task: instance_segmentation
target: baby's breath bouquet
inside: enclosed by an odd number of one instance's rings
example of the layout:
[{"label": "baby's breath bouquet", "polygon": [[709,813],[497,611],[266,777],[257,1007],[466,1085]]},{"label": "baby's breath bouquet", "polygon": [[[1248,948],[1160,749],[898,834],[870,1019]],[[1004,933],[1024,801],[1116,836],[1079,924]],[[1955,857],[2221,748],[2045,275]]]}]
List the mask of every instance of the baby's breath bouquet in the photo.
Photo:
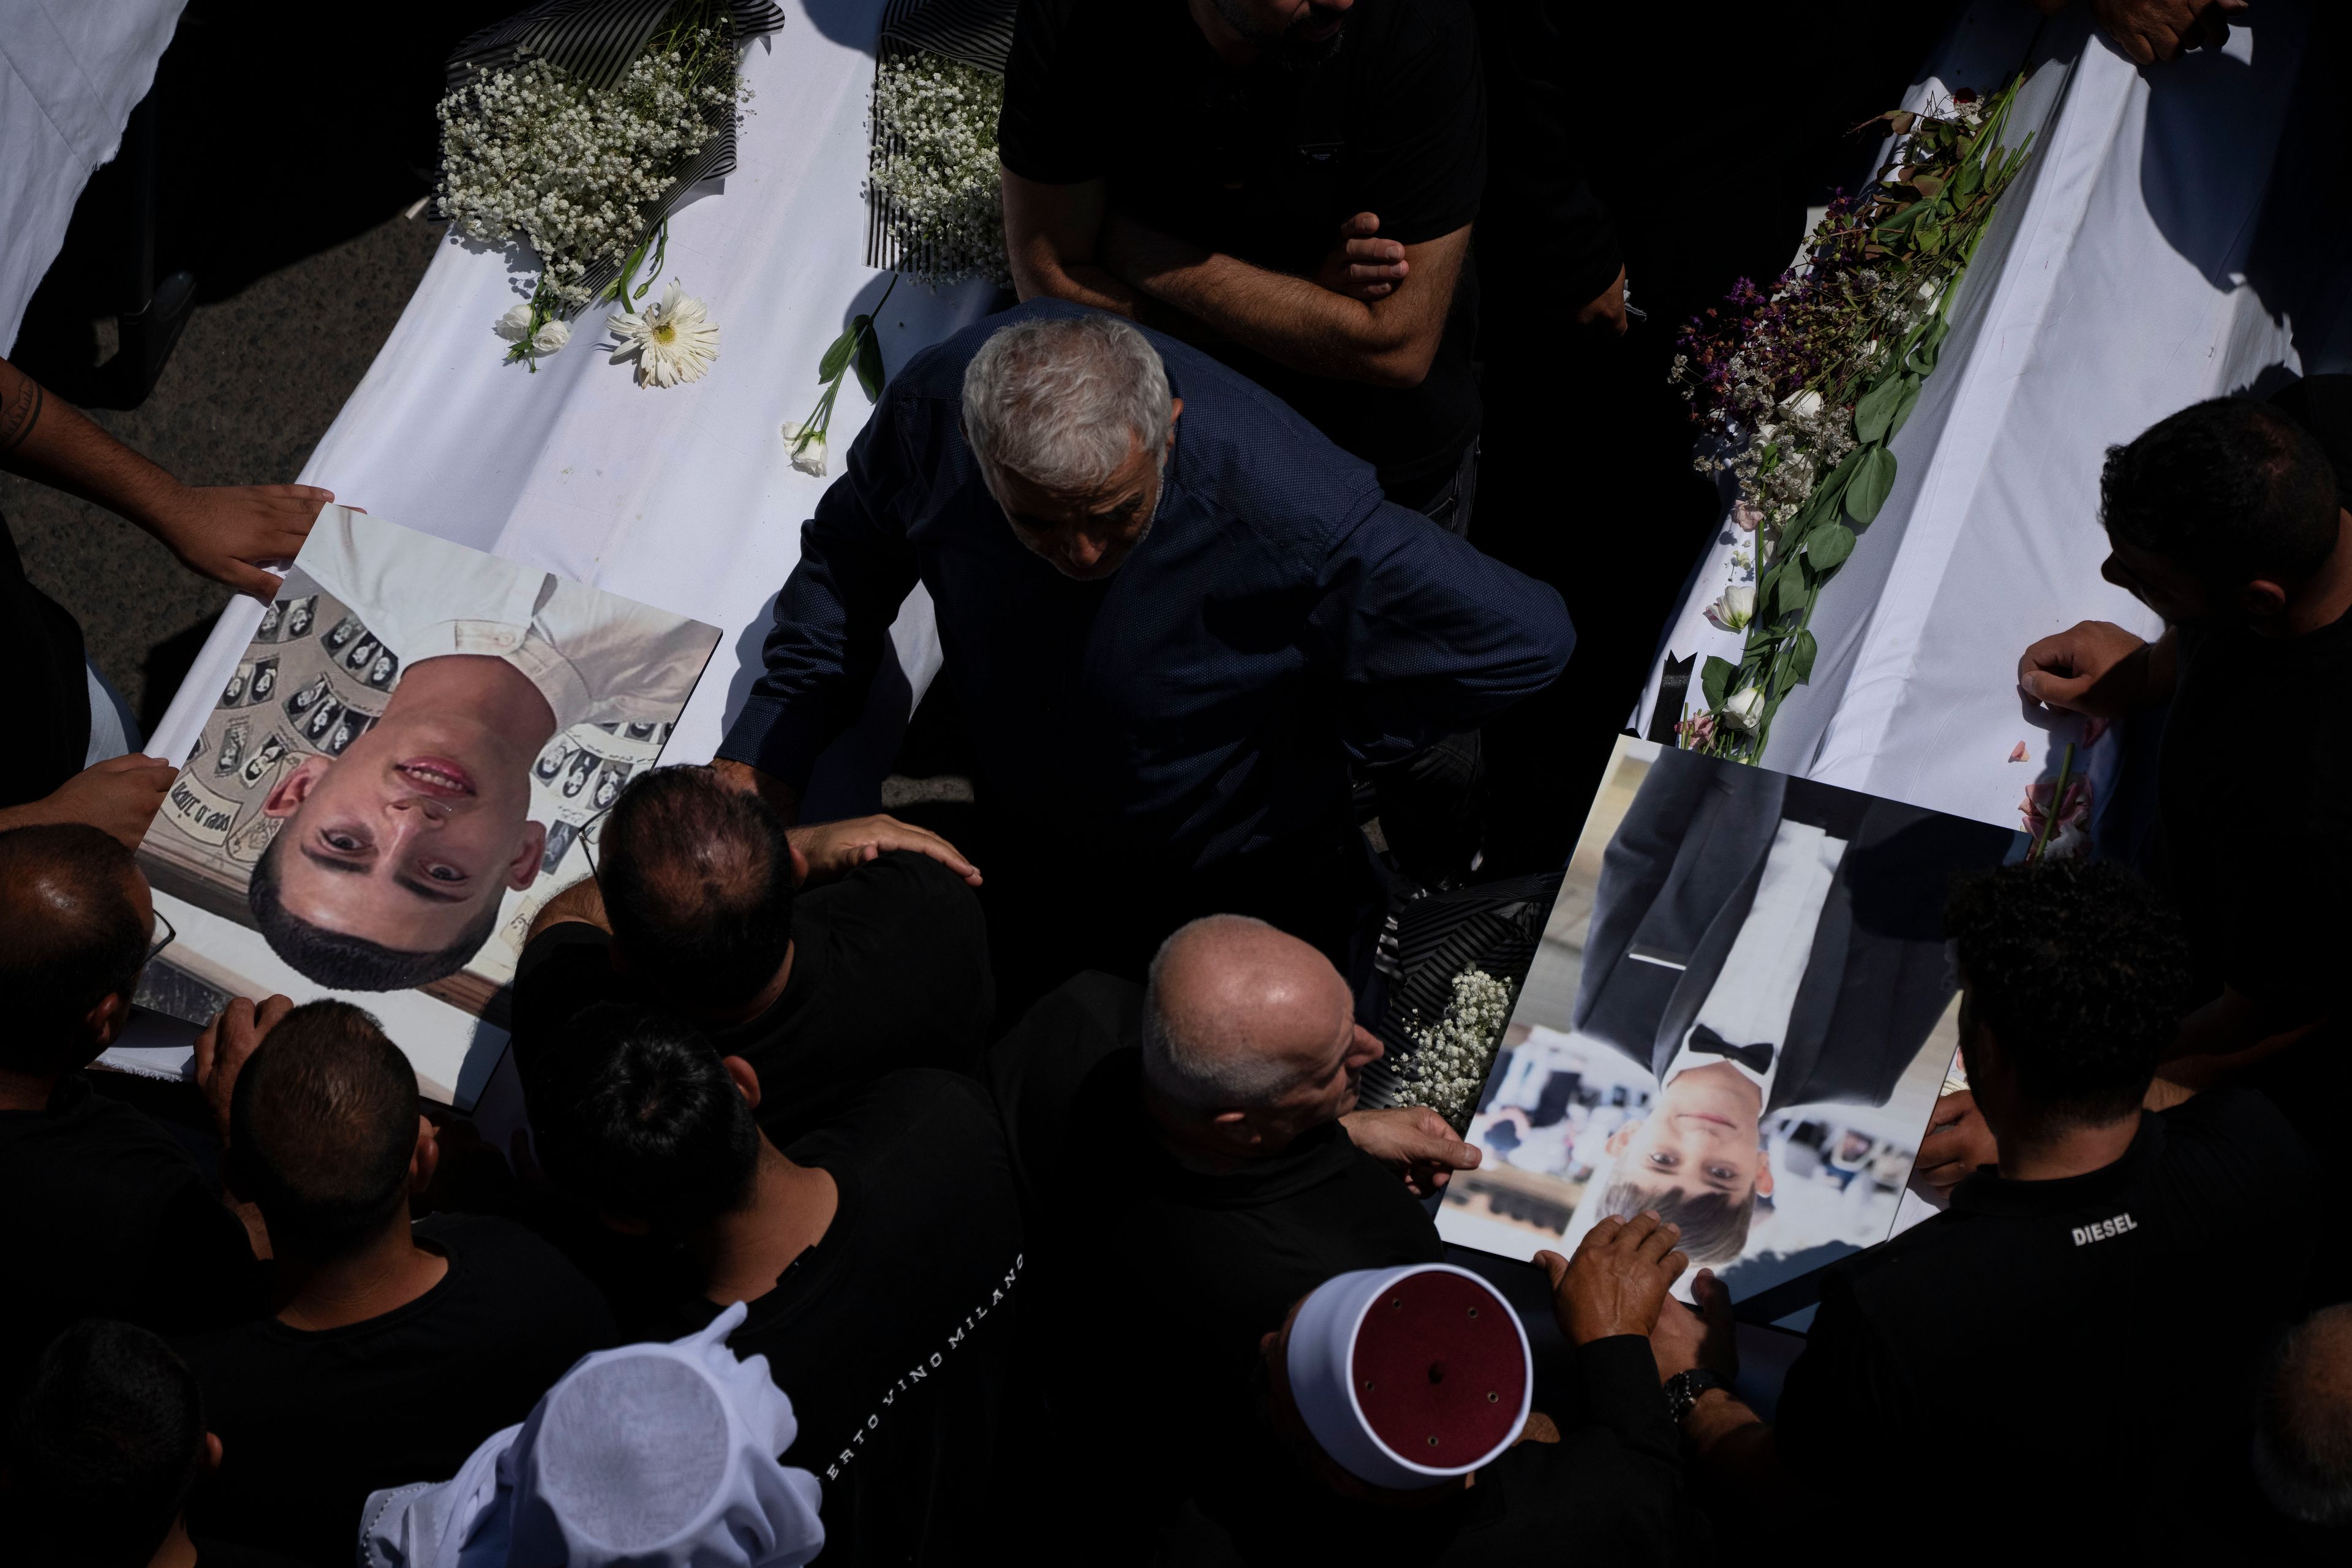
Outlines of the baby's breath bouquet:
[{"label": "baby's breath bouquet", "polygon": [[[510,360],[530,361],[562,348],[570,335],[564,319],[604,299],[629,308],[649,289],[666,252],[666,214],[694,181],[732,167],[731,135],[737,106],[746,96],[737,62],[743,21],[763,31],[773,5],[745,5],[733,0],[675,0],[633,55],[611,58],[608,18],[575,6],[534,8],[461,49],[451,89],[439,104],[443,169],[436,193],[440,211],[470,238],[497,243],[519,235],[537,251],[542,268],[527,307],[519,305],[497,324]],[[656,250],[644,285],[635,283],[650,248]]]},{"label": "baby's breath bouquet", "polygon": [[1717,438],[1700,469],[1730,472],[1738,489],[1732,520],[1755,538],[1733,563],[1740,575],[1708,609],[1715,625],[1747,634],[1740,661],[1709,657],[1700,677],[1706,705],[1680,726],[1685,746],[1749,763],[1760,760],[1772,719],[1786,694],[1809,678],[1818,649],[1808,622],[1821,589],[1842,566],[1890,494],[1897,466],[1890,444],[1916,405],[1948,332],[1954,291],[2027,149],[2002,141],[2019,84],[2015,79],[1989,101],[1964,89],[1932,112],[1898,111],[1881,117],[1895,134],[1890,158],[1868,189],[1832,204],[1797,266],[1764,291],[1742,279],[1723,309],[1695,320],[1680,339],[1673,374],[1696,420]]},{"label": "baby's breath bouquet", "polygon": [[877,68],[874,102],[875,130],[868,177],[877,207],[903,259],[901,271],[933,288],[977,277],[1002,286],[1011,282],[1004,248],[996,128],[1004,98],[1002,75],[924,52],[885,58]]}]

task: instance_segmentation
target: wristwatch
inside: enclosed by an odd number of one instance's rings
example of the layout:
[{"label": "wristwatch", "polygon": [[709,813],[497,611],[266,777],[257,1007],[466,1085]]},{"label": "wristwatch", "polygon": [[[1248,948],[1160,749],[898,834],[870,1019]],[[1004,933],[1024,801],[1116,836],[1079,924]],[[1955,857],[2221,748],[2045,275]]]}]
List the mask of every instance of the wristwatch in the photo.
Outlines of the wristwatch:
[{"label": "wristwatch", "polygon": [[1706,1367],[1694,1367],[1675,1374],[1665,1381],[1663,1387],[1671,1418],[1678,1428],[1704,1393],[1716,1388],[1729,1390],[1734,1386],[1730,1378]]}]

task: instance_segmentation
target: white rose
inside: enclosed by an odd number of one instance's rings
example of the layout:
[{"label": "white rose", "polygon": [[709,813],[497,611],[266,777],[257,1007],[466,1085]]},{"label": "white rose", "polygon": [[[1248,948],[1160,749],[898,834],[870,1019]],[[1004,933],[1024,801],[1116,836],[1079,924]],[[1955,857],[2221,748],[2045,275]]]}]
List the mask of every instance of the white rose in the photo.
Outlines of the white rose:
[{"label": "white rose", "polygon": [[781,431],[791,455],[792,467],[814,477],[824,477],[826,471],[826,444],[824,433],[796,423],[786,423]]},{"label": "white rose", "polygon": [[567,325],[560,321],[551,320],[541,325],[532,341],[534,352],[542,355],[551,354],[562,349],[568,342],[571,333]]},{"label": "white rose", "polygon": [[1719,628],[1735,632],[1743,630],[1752,619],[1756,605],[1756,587],[1752,584],[1727,584],[1719,597],[1706,612],[1706,617]]},{"label": "white rose", "polygon": [[1809,417],[1818,413],[1822,405],[1822,400],[1818,391],[1806,390],[1785,403],[1793,417],[1801,418]]},{"label": "white rose", "polygon": [[529,331],[532,308],[527,303],[518,303],[501,315],[494,324],[493,331],[500,338],[510,342],[520,342]]},{"label": "white rose", "polygon": [[1759,688],[1752,685],[1741,689],[1727,699],[1720,712],[1721,721],[1743,731],[1754,731],[1760,722],[1765,704],[1764,695]]}]

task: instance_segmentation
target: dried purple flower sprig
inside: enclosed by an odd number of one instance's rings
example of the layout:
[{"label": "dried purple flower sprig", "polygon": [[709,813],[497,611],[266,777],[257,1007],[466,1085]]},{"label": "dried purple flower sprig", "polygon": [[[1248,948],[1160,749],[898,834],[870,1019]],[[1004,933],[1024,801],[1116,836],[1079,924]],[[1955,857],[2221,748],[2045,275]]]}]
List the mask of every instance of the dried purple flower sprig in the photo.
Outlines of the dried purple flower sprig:
[{"label": "dried purple flower sprig", "polygon": [[1896,463],[1887,445],[1910,415],[1947,334],[1952,292],[2027,149],[1999,144],[2021,78],[1987,101],[1964,89],[1938,112],[1892,111],[1864,124],[1886,123],[1896,140],[1877,180],[1861,194],[1834,199],[1808,242],[1803,261],[1762,291],[1742,278],[1722,306],[1693,319],[1680,338],[1671,377],[1714,442],[1696,460],[1702,472],[1730,471],[1739,490],[1734,514],[1756,533],[1756,605],[1740,662],[1709,657],[1701,676],[1710,724],[1685,729],[1685,744],[1740,761],[1759,761],[1781,700],[1809,677],[1818,650],[1807,623],[1821,587],[1843,564],[1892,489]]}]

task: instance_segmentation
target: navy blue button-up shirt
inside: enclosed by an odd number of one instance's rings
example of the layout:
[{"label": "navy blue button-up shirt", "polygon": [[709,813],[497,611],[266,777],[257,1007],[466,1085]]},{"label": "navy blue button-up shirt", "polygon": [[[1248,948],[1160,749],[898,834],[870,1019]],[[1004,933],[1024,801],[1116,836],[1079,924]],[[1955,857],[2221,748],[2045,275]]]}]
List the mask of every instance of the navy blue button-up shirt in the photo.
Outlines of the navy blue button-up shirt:
[{"label": "navy blue button-up shirt", "polygon": [[945,658],[977,752],[975,785],[984,805],[1066,851],[1186,871],[1328,826],[1348,796],[1348,757],[1390,760],[1481,721],[1557,677],[1575,639],[1560,596],[1381,497],[1371,466],[1345,453],[1268,393],[1189,346],[1147,331],[1183,405],[1151,530],[1108,579],[1076,582],[1021,545],[984,482],[959,423],[963,370],[984,339],[1009,321],[1081,313],[1081,307],[1043,299],[981,322],[921,353],[896,376],[803,531],[801,560],[779,595],[761,678],[719,751],[803,788],[817,753],[857,716],[900,603],[919,581],[933,599]]}]

